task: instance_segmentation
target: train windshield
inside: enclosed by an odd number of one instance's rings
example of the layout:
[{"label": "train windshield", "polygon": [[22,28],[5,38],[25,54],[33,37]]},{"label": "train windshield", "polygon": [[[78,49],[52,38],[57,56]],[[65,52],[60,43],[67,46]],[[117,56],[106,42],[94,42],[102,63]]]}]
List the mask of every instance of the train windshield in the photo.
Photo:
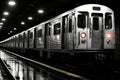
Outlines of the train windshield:
[{"label": "train windshield", "polygon": [[93,30],[99,30],[99,18],[97,17],[93,17]]},{"label": "train windshield", "polygon": [[111,13],[106,13],[105,16],[105,29],[111,29],[112,27],[112,18]]},{"label": "train windshield", "polygon": [[97,31],[100,30],[101,30],[103,23],[103,14],[99,13],[92,13],[92,24],[93,30]]},{"label": "train windshield", "polygon": [[77,22],[78,28],[83,28],[83,30],[86,26],[87,22],[87,17],[88,13],[86,12],[80,12],[80,15],[79,13],[77,19],[78,17],[77,21],[79,22]]}]

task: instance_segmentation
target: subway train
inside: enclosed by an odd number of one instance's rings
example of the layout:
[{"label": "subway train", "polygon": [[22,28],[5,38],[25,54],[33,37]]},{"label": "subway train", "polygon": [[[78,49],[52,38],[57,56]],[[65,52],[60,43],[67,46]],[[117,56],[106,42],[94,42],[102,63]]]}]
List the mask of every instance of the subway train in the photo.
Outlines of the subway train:
[{"label": "subway train", "polygon": [[[102,64],[106,59],[108,55],[109,57],[113,54],[116,47],[115,46],[115,28],[114,11],[108,7],[100,4],[85,4],[80,6],[79,6],[64,13],[48,20],[37,25],[31,28],[10,37],[0,42],[0,46],[4,48],[16,49],[21,50],[25,52],[26,51],[38,51],[40,57],[45,57],[50,59],[55,58],[53,59],[57,61],[57,59],[64,60],[64,58],[65,58],[71,61],[74,61],[74,59],[79,60],[80,58],[85,59],[93,59],[93,57],[95,61],[102,61]],[[37,55],[33,52],[32,52],[31,55]]]}]

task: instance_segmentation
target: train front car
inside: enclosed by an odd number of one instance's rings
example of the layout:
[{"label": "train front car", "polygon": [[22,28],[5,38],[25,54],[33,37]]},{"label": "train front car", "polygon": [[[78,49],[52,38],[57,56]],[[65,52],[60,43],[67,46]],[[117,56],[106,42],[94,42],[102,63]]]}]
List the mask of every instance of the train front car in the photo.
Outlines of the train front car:
[{"label": "train front car", "polygon": [[84,5],[76,8],[76,28],[75,33],[76,37],[75,41],[74,41],[76,45],[75,46],[75,50],[80,50],[89,52],[94,53],[94,58],[97,60],[101,60],[102,62],[103,63],[107,56],[111,56],[111,53],[113,53],[115,48],[115,34],[114,17],[114,12],[109,8],[105,6],[96,4],[87,4],[89,5]]}]

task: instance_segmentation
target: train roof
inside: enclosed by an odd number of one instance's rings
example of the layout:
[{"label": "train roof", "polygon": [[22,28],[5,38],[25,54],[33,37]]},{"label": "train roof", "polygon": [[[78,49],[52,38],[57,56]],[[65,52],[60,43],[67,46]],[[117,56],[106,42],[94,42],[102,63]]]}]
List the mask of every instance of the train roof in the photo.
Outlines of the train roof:
[{"label": "train roof", "polygon": [[75,8],[78,12],[78,10],[81,11],[86,11],[90,12],[97,11],[98,12],[99,11],[103,13],[107,12],[105,11],[109,12],[114,13],[112,9],[104,5],[100,4],[85,4],[80,6],[79,6]]}]

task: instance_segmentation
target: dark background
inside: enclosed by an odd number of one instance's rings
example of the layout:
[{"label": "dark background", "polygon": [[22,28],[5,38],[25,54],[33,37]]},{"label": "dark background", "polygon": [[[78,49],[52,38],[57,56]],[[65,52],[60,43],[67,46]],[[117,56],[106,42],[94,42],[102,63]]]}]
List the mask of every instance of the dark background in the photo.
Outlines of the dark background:
[{"label": "dark background", "polygon": [[[64,12],[74,8],[81,5],[86,4],[95,3],[104,5],[110,7],[115,13],[115,22],[117,30],[119,27],[119,23],[120,19],[119,15],[120,13],[120,9],[119,2],[117,2],[114,0],[14,0],[16,3],[16,5],[11,7],[11,6],[8,5],[8,1],[11,1],[9,0],[0,0],[0,21],[1,23],[1,18],[6,18],[6,20],[3,25],[1,29],[0,30],[0,41],[5,39],[9,37],[22,31],[34,26],[48,19],[56,16]],[[44,14],[38,14],[37,11],[39,9],[43,9],[45,11]],[[5,11],[7,10],[9,12],[9,16],[5,17],[3,14],[4,10]],[[31,20],[30,22],[27,18],[30,16],[34,17],[33,18],[32,22]],[[20,25],[21,21],[23,21],[27,24],[24,25]],[[13,30],[13,28],[17,28],[17,30]],[[13,32],[11,33],[10,32],[10,31],[14,31]],[[11,34],[7,34],[9,33]]]}]

